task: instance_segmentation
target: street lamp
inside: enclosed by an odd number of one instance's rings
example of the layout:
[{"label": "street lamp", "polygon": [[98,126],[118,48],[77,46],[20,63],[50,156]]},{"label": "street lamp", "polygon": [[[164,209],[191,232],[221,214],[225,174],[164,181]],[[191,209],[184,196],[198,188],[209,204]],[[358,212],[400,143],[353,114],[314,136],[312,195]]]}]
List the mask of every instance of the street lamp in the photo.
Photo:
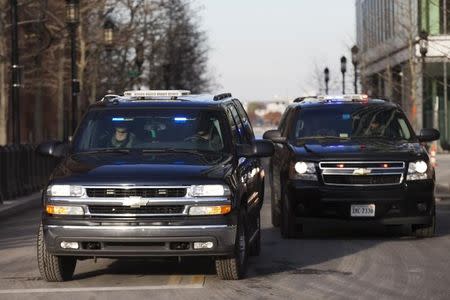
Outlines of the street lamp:
[{"label": "street lamp", "polygon": [[345,56],[342,56],[340,60],[341,64],[342,81],[343,94],[345,94],[345,74],[347,70],[346,63],[347,65],[347,60]]},{"label": "street lamp", "polygon": [[419,47],[421,56],[423,60],[424,60],[428,51],[428,32],[424,30],[422,30],[419,35]]},{"label": "street lamp", "polygon": [[111,18],[107,18],[104,24],[104,28],[103,26],[104,32],[104,43],[107,51],[113,50],[112,49],[112,48],[114,41],[114,29],[115,25]]},{"label": "street lamp", "polygon": [[357,88],[358,82],[358,74],[357,69],[359,62],[359,49],[356,45],[351,48],[352,59],[352,63],[354,68],[354,93],[357,94],[358,92],[358,86]]},{"label": "street lamp", "polygon": [[75,131],[77,123],[77,119],[78,105],[77,96],[79,92],[79,83],[77,77],[77,65],[76,61],[77,57],[76,42],[76,31],[79,21],[79,0],[66,0],[66,22],[69,28],[71,43],[71,90],[72,94],[71,101],[71,112],[72,116],[71,133]]},{"label": "street lamp", "polygon": [[[110,68],[111,68],[112,62],[111,55],[113,47],[114,41],[114,29],[115,25],[111,18],[108,17],[105,22],[103,27],[104,31],[104,43],[107,55],[107,63]],[[111,70],[108,70],[107,78],[108,80],[108,84],[111,88]],[[114,93],[113,89],[109,88],[107,92],[109,94],[110,94]]]},{"label": "street lamp", "polygon": [[328,95],[328,88],[329,78],[330,80],[329,75],[329,69],[327,66],[324,70],[324,74],[325,86],[325,94]]}]

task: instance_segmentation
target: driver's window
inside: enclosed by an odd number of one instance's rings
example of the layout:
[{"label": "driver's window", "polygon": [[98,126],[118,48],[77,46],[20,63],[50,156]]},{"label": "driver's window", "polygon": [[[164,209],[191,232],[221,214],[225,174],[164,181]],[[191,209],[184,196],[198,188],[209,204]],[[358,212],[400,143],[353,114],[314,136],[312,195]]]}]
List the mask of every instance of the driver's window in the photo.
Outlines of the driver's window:
[{"label": "driver's window", "polygon": [[241,119],[235,107],[231,105],[230,104],[229,108],[232,114],[232,116],[234,120],[237,125],[237,132],[241,143],[250,144],[251,144],[251,142],[248,137],[247,135]]},{"label": "driver's window", "polygon": [[229,122],[232,138],[233,143],[235,144],[240,143],[240,138],[238,135],[237,130],[237,126],[232,114],[232,113],[229,106],[226,111],[227,113],[227,117]]},{"label": "driver's window", "polygon": [[408,126],[405,120],[401,115],[398,119],[398,121],[400,129],[400,133],[401,137],[407,140],[409,140],[411,137],[410,131]]}]

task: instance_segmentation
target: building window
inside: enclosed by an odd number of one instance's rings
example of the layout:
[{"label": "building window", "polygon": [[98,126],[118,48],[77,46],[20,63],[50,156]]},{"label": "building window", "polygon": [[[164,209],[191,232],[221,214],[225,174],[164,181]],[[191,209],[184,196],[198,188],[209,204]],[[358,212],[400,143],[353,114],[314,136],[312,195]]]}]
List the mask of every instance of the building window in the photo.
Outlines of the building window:
[{"label": "building window", "polygon": [[448,33],[450,28],[449,22],[450,18],[449,10],[450,8],[450,0],[420,0],[420,29],[428,32],[432,35],[436,35]]}]

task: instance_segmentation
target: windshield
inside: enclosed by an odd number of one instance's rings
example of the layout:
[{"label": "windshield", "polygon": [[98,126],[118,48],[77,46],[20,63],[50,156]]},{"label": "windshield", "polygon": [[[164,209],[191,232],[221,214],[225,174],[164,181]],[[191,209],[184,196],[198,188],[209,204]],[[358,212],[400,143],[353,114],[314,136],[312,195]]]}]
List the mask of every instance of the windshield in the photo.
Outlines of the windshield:
[{"label": "windshield", "polygon": [[406,118],[400,111],[393,107],[377,106],[345,105],[337,106],[338,105],[328,106],[323,106],[303,109],[298,112],[290,136],[291,140],[298,142],[309,139],[342,139],[383,138],[393,140],[410,140],[414,135]]},{"label": "windshield", "polygon": [[225,126],[222,122],[221,114],[217,111],[192,109],[175,110],[159,109],[126,109],[116,110],[96,110],[87,114],[78,131],[73,143],[75,152],[100,151],[116,150],[121,151],[136,149],[150,151],[161,151],[166,149],[219,152],[229,152],[224,133]]}]

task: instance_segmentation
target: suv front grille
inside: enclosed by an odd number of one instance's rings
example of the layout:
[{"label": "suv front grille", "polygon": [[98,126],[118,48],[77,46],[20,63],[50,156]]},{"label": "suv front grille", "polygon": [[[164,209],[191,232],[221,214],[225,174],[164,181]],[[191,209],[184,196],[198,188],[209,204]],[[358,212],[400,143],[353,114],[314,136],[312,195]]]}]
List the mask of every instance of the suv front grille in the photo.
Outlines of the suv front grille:
[{"label": "suv front grille", "polygon": [[130,214],[135,215],[165,215],[182,214],[184,209],[184,205],[172,205],[150,206],[135,207],[125,206],[111,206],[93,205],[89,205],[89,211],[91,215],[109,215],[113,216]]},{"label": "suv front grille", "polygon": [[146,198],[161,198],[180,197],[185,197],[187,190],[186,188],[135,188],[131,189],[115,188],[87,188],[86,191],[88,197],[109,198],[139,197]]},{"label": "suv front grille", "polygon": [[340,162],[322,162],[318,164],[320,168],[323,181],[325,185],[358,186],[397,185],[402,183],[405,170],[405,162],[380,161],[355,162],[351,161],[342,161]]},{"label": "suv front grille", "polygon": [[362,176],[358,176],[350,175],[346,176],[338,175],[324,175],[323,178],[325,183],[328,184],[351,185],[377,185],[396,184],[400,183],[401,175],[382,175]]}]

